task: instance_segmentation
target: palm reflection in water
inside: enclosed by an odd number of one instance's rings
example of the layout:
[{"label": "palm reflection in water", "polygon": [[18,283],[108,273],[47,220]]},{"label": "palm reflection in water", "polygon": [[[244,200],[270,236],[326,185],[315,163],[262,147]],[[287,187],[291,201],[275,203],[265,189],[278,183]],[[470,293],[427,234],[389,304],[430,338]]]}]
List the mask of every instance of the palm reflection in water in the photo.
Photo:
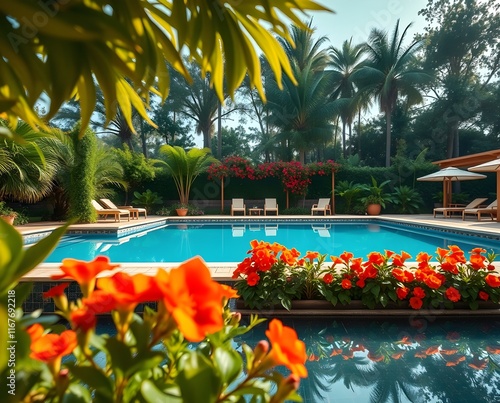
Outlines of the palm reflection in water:
[{"label": "palm reflection in water", "polygon": [[[300,339],[306,343],[308,356],[307,368],[310,376],[301,382],[299,393],[306,402],[444,402],[457,403],[500,402],[500,318],[417,318],[375,320],[366,318],[360,319],[287,319],[284,323],[295,328]],[[247,343],[252,347],[264,337],[265,323],[258,328],[238,341]]]}]

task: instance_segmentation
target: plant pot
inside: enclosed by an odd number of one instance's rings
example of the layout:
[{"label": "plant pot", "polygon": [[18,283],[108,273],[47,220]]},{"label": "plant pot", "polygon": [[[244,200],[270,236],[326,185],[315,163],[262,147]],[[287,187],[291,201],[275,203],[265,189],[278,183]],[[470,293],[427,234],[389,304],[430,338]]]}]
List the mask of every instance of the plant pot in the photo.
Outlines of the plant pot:
[{"label": "plant pot", "polygon": [[1,215],[0,218],[4,220],[6,222],[11,225],[13,225],[14,221],[16,217],[15,215]]},{"label": "plant pot", "polygon": [[381,205],[379,204],[369,204],[366,209],[368,215],[379,215],[381,211]]},{"label": "plant pot", "polygon": [[186,216],[188,212],[188,209],[186,208],[177,208],[176,211],[177,215],[180,216]]}]

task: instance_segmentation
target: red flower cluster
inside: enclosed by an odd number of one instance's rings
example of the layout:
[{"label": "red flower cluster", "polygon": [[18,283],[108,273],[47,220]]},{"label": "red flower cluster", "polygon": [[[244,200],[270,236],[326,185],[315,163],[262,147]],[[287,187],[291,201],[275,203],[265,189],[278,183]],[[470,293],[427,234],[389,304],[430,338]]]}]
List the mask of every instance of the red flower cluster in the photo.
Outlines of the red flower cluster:
[{"label": "red flower cluster", "polygon": [[311,183],[310,176],[315,175],[326,175],[338,170],[338,165],[330,160],[326,162],[321,162],[304,165],[296,161],[288,162],[277,162],[260,164],[256,167],[252,167],[251,163],[247,160],[243,158],[235,156],[231,156],[218,163],[211,165],[208,170],[209,175],[209,179],[228,177],[247,178],[251,180],[256,180],[268,177],[275,177],[281,180],[285,191],[298,195],[304,195],[307,191],[308,185]]}]

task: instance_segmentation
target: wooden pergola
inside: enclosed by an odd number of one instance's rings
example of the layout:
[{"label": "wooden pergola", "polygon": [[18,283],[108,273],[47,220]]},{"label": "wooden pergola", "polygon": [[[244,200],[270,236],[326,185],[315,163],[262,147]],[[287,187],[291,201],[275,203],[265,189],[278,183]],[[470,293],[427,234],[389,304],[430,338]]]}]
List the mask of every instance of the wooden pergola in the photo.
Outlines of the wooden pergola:
[{"label": "wooden pergola", "polygon": [[[449,159],[434,161],[433,164],[437,165],[441,168],[452,167],[462,168],[464,167],[468,168],[490,161],[500,158],[500,149],[496,149],[498,150],[493,150]],[[500,196],[500,169],[497,168],[496,173],[496,189],[497,201]],[[497,222],[500,222],[500,209],[497,208]]]}]

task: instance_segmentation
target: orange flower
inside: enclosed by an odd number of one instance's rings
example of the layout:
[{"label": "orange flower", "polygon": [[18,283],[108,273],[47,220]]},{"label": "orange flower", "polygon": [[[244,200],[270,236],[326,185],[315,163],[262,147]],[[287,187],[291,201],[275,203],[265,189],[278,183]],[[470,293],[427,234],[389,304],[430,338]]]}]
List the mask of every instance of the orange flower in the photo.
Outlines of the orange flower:
[{"label": "orange flower", "polygon": [[105,291],[97,290],[92,293],[90,297],[81,299],[85,307],[90,311],[94,313],[105,313],[115,309],[116,305],[116,302],[112,295]]},{"label": "orange flower", "polygon": [[384,360],[384,356],[382,354],[376,355],[370,352],[367,354],[367,358],[374,362],[380,362]]},{"label": "orange flower", "polygon": [[478,293],[480,299],[486,301],[489,299],[489,294],[483,291],[479,291],[479,295]]},{"label": "orange flower", "polygon": [[401,255],[395,254],[392,257],[393,261],[393,265],[398,266],[403,266],[405,261],[412,256],[403,251]]},{"label": "orange flower", "polygon": [[57,297],[65,295],[64,290],[68,287],[70,283],[69,282],[65,282],[53,287],[47,291],[43,293],[43,298],[48,298]]},{"label": "orange flower", "polygon": [[500,287],[500,277],[492,274],[488,274],[485,278],[485,282],[491,287],[493,288],[497,288]]},{"label": "orange flower", "polygon": [[423,302],[421,298],[415,297],[411,297],[409,301],[410,305],[412,308],[417,310],[421,308],[423,304]]},{"label": "orange flower", "polygon": [[357,273],[363,272],[362,271],[362,258],[354,258],[356,259],[352,259],[350,269]]},{"label": "orange flower", "polygon": [[95,328],[96,324],[96,318],[94,312],[88,309],[80,308],[75,310],[70,313],[70,318],[72,326],[75,330],[82,330],[83,332],[87,332],[90,330]]},{"label": "orange flower", "polygon": [[331,357],[342,354],[342,349],[338,348],[338,349],[333,348],[331,353],[330,356]]},{"label": "orange flower", "polygon": [[415,287],[415,289],[413,291],[413,295],[416,297],[421,299],[425,297],[426,295],[424,290],[420,287]]},{"label": "orange flower", "polygon": [[272,344],[272,348],[270,354],[276,365],[284,365],[289,368],[293,374],[303,378],[307,377],[307,370],[304,364],[307,358],[305,344],[297,338],[297,334],[294,329],[283,325],[281,321],[277,319],[273,319],[270,323],[266,335]]},{"label": "orange flower", "polygon": [[330,273],[328,273],[324,275],[323,280],[326,284],[328,284],[332,283],[334,278],[332,274]]},{"label": "orange flower", "polygon": [[72,278],[80,284],[83,294],[86,298],[93,290],[96,276],[100,273],[107,270],[113,270],[120,265],[113,265],[109,264],[109,258],[103,256],[99,256],[91,262],[87,262],[69,258],[63,259],[60,268],[63,272],[63,274],[57,275],[52,275],[51,278],[56,280],[64,278]]},{"label": "orange flower", "polygon": [[317,258],[318,258],[319,254],[320,253],[316,252],[308,251],[304,257],[306,259],[310,259],[308,260],[312,263],[313,260]]},{"label": "orange flower", "polygon": [[461,299],[461,295],[459,291],[455,288],[454,287],[450,287],[446,290],[445,294],[446,298],[448,298],[450,301],[455,302],[459,301]]},{"label": "orange flower", "polygon": [[250,273],[247,278],[247,284],[250,286],[254,286],[258,284],[260,280],[260,276],[256,273]]},{"label": "orange flower", "polygon": [[431,274],[425,278],[424,282],[429,288],[434,289],[438,289],[443,284],[443,280],[442,280],[437,276],[433,274]]},{"label": "orange flower", "polygon": [[484,268],[484,263],[486,259],[486,257],[482,255],[478,254],[471,254],[470,259],[469,258],[471,266],[476,270],[478,270]]},{"label": "orange flower", "polygon": [[381,265],[385,262],[385,258],[381,253],[377,252],[372,252],[368,254],[368,261],[373,264],[380,265]]},{"label": "orange flower", "polygon": [[348,279],[343,279],[341,283],[341,287],[344,289],[348,290],[348,289],[352,288],[352,282]]},{"label": "orange flower", "polygon": [[43,326],[37,323],[36,323],[26,329],[26,331],[30,337],[32,343],[38,339],[42,336],[45,330]]},{"label": "orange flower", "polygon": [[452,355],[457,353],[459,351],[456,349],[442,349],[440,352],[441,355]]},{"label": "orange flower", "polygon": [[77,345],[76,333],[71,330],[63,331],[60,335],[54,334],[47,334],[40,337],[31,344],[31,352],[30,357],[46,363],[53,362],[72,352]]},{"label": "orange flower", "polygon": [[398,287],[396,290],[397,297],[401,300],[404,300],[407,296],[410,290],[406,287]]},{"label": "orange flower", "polygon": [[236,290],[229,286],[224,284],[220,284],[221,290],[221,292],[224,298],[229,299],[238,298],[239,296],[237,290]]},{"label": "orange flower", "polygon": [[140,303],[148,301],[155,301],[161,298],[162,294],[159,289],[154,278],[143,274],[138,274],[131,276],[120,271],[111,277],[101,278],[97,280],[97,287],[101,290],[107,292],[115,301],[115,308],[124,311],[131,311]]},{"label": "orange flower", "polygon": [[349,252],[343,252],[340,256],[340,258],[343,262],[347,264],[349,261],[349,260],[353,258],[353,254]]},{"label": "orange flower", "polygon": [[468,364],[469,366],[470,367],[477,370],[483,370],[487,367],[488,361],[487,359],[483,360],[476,358],[474,358],[472,362]]},{"label": "orange flower", "polygon": [[391,357],[396,360],[397,360],[403,357],[404,353],[404,351],[400,351],[402,352],[394,353],[392,354]]},{"label": "orange flower", "polygon": [[410,282],[414,280],[414,276],[413,273],[407,270],[402,269],[398,268],[396,268],[392,270],[392,274],[396,280],[406,283],[406,282]]},{"label": "orange flower", "polygon": [[500,354],[500,347],[498,346],[486,346],[486,350],[488,353],[497,355]]},{"label": "orange flower", "polygon": [[156,276],[157,283],[163,294],[163,298],[166,308],[172,316],[186,339],[192,342],[197,342],[203,340],[207,334],[216,332],[223,328],[222,307],[222,302],[224,295],[221,288],[217,282],[213,281],[209,270],[201,258],[195,257],[183,263],[178,267],[169,271],[159,270]]}]

